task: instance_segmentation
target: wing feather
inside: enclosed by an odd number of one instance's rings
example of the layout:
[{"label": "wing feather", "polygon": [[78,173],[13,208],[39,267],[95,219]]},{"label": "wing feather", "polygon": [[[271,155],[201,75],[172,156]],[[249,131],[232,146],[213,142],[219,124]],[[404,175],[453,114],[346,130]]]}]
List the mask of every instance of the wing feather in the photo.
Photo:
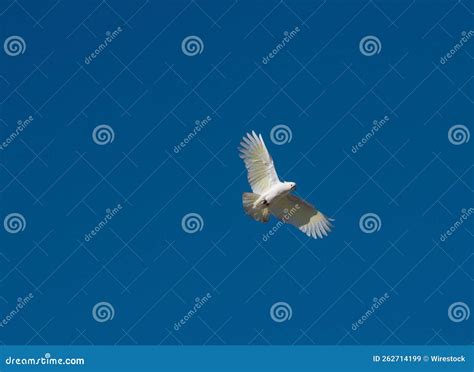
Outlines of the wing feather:
[{"label": "wing feather", "polygon": [[244,136],[240,144],[240,156],[243,160],[248,171],[248,180],[253,192],[259,195],[264,193],[274,184],[279,182],[273,161],[266,147],[261,135],[257,135],[253,130],[252,133]]},{"label": "wing feather", "polygon": [[299,197],[292,194],[288,194],[270,205],[270,212],[285,223],[289,223],[297,227],[308,236],[316,239],[324,236],[328,236],[332,226],[331,221],[334,221],[327,217],[313,206]]}]

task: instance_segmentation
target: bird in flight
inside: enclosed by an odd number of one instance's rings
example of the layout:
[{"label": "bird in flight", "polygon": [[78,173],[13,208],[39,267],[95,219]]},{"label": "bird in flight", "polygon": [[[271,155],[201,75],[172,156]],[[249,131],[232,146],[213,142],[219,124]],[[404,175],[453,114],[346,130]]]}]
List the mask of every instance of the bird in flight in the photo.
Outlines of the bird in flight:
[{"label": "bird in flight", "polygon": [[273,161],[261,136],[253,132],[244,136],[240,144],[239,155],[243,159],[248,172],[248,181],[253,192],[244,192],[242,196],[243,207],[246,213],[257,221],[265,223],[269,221],[271,214],[285,223],[293,225],[310,237],[317,239],[327,235],[331,230],[333,220],[327,217],[306,201],[291,193],[296,189],[296,182],[280,182]]}]

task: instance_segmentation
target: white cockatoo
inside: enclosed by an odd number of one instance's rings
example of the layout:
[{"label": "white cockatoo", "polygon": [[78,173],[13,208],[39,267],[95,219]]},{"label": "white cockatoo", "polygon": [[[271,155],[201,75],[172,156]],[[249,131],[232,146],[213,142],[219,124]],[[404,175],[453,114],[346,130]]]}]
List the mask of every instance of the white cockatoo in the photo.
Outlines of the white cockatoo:
[{"label": "white cockatoo", "polygon": [[245,192],[242,196],[243,206],[246,213],[256,220],[264,223],[268,222],[271,214],[278,218],[285,223],[289,223],[297,227],[308,236],[317,239],[327,235],[331,230],[331,220],[306,201],[290,193],[296,189],[296,182],[280,182],[273,161],[261,136],[253,132],[244,136],[240,144],[240,157],[244,160],[248,173],[248,180],[253,192]]}]

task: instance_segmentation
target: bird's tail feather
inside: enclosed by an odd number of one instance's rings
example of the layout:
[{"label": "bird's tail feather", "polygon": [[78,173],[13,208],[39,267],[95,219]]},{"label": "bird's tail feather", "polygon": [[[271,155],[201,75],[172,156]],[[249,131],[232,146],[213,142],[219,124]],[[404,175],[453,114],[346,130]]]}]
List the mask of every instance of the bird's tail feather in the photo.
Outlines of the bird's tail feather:
[{"label": "bird's tail feather", "polygon": [[243,206],[246,213],[247,214],[257,221],[265,223],[269,221],[270,213],[267,207],[263,205],[255,206],[255,202],[260,196],[254,193],[247,192],[242,194],[242,198]]}]

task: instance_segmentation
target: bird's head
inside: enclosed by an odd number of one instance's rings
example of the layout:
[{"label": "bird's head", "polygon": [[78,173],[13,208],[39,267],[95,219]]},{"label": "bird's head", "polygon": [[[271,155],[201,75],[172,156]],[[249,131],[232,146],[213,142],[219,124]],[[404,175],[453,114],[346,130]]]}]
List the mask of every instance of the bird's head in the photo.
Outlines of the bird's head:
[{"label": "bird's head", "polygon": [[286,186],[288,187],[289,191],[294,191],[296,189],[296,185],[297,186],[295,182],[285,182]]}]

